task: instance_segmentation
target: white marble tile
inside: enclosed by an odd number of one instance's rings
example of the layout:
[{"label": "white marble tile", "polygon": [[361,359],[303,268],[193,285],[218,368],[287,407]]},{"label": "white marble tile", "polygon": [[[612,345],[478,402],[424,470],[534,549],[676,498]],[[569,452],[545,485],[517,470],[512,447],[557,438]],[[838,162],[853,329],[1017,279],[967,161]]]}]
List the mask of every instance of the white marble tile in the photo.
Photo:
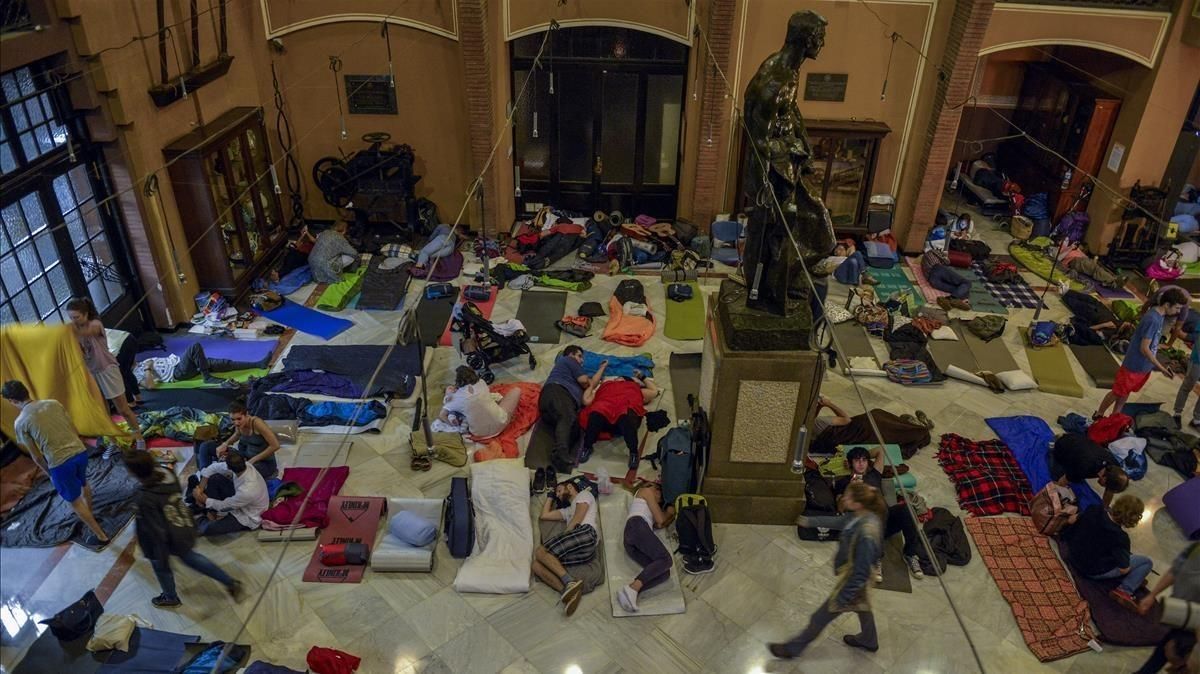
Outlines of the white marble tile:
[{"label": "white marble tile", "polygon": [[431,596],[414,606],[404,614],[424,640],[432,648],[436,649],[484,619],[473,609],[451,588],[446,588]]},{"label": "white marble tile", "polygon": [[521,659],[521,654],[510,644],[490,625],[484,621],[467,628],[437,649],[434,654],[453,672],[467,674],[490,674],[501,671],[511,664]]}]

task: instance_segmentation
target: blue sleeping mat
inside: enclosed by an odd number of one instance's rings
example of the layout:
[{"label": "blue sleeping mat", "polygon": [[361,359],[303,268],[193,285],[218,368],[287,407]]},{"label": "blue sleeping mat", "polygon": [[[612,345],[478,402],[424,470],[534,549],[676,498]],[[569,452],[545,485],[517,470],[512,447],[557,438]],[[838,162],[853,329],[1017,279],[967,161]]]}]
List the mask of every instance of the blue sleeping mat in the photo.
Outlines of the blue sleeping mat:
[{"label": "blue sleeping mat", "polygon": [[[1048,459],[1048,452],[1055,439],[1055,435],[1049,426],[1043,419],[1032,416],[991,417],[985,421],[1013,454],[1035,493],[1051,481]],[[1091,505],[1101,505],[1101,499],[1087,483],[1072,483],[1071,487],[1077,496],[1081,511]]]},{"label": "blue sleeping mat", "polygon": [[278,308],[272,311],[263,312],[262,315],[269,320],[327,340],[336,336],[354,325],[352,321],[331,316],[286,299],[283,304]]}]

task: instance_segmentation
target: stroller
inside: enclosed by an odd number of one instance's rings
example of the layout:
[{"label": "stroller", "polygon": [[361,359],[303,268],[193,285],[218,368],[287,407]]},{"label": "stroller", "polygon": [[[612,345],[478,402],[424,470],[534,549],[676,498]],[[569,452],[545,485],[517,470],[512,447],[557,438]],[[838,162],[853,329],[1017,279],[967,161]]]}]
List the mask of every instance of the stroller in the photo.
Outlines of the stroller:
[{"label": "stroller", "polygon": [[459,349],[466,363],[470,367],[489,385],[494,382],[495,376],[491,369],[491,365],[503,362],[521,355],[527,355],[530,369],[537,368],[537,361],[528,346],[528,334],[522,329],[507,337],[496,331],[491,321],[487,319],[473,302],[468,301],[463,304],[456,326],[461,333]]}]

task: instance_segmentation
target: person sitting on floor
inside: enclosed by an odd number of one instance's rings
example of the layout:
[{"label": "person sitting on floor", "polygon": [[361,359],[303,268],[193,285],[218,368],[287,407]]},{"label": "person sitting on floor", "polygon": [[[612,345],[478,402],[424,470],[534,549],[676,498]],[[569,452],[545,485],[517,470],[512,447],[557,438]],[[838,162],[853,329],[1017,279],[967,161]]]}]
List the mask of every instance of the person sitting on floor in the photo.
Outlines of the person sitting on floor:
[{"label": "person sitting on floor", "polygon": [[198,469],[203,470],[219,460],[227,459],[231,448],[257,470],[264,479],[274,477],[278,470],[277,460],[274,455],[279,450],[280,444],[276,435],[263,419],[249,414],[244,403],[235,400],[229,407],[231,418],[234,424],[234,433],[223,442],[207,441],[201,444],[197,456]]},{"label": "person sitting on floor", "polygon": [[1125,403],[1130,395],[1141,390],[1149,379],[1152,372],[1156,370],[1162,373],[1169,379],[1175,379],[1175,374],[1158,360],[1157,351],[1167,317],[1176,318],[1187,306],[1190,297],[1181,290],[1172,289],[1160,293],[1150,302],[1133,335],[1123,361],[1116,374],[1112,388],[1102,401],[1093,418],[1105,416],[1110,405],[1114,414],[1121,412]]},{"label": "person sitting on floor", "polygon": [[937,303],[941,308],[947,311],[952,308],[968,311],[972,308],[968,299],[972,285],[972,281],[956,272],[949,262],[949,258],[946,252],[938,248],[929,248],[922,256],[921,263],[922,271],[930,286],[938,290],[948,293],[950,297],[939,297]]},{"label": "person sitting on floor", "polygon": [[969,213],[964,212],[958,215],[950,226],[949,233],[951,239],[957,239],[970,240],[974,238],[975,229],[973,221]]},{"label": "person sitting on floor", "polygon": [[1122,289],[1127,281],[1124,277],[1109,270],[1096,258],[1092,257],[1082,241],[1073,242],[1064,238],[1059,244],[1059,248],[1056,252],[1059,259],[1059,265],[1068,271],[1070,277],[1080,282],[1087,283],[1089,279],[1107,288],[1114,289]]},{"label": "person sitting on floor", "polygon": [[447,224],[439,224],[431,233],[425,245],[419,250],[413,271],[422,276],[431,259],[442,258],[453,254],[457,247],[457,235],[452,233],[452,227]]},{"label": "person sitting on floor", "polygon": [[342,272],[353,266],[357,260],[359,253],[347,240],[345,236],[348,226],[347,221],[341,220],[318,235],[308,257],[308,262],[314,279],[317,283],[332,284],[338,283],[341,279]]},{"label": "person sitting on floor", "polygon": [[92,491],[87,482],[89,455],[64,406],[56,400],[32,400],[29,391],[21,381],[9,380],[0,385],[0,396],[20,411],[13,424],[15,441],[25,448],[31,459],[48,478],[60,497],[67,502],[91,532],[91,540],[84,542],[105,544],[109,541],[109,537],[94,516],[92,508]]},{"label": "person sitting on floor", "polygon": [[613,378],[602,380],[608,361],[603,361],[584,393],[582,400],[584,406],[577,417],[584,434],[580,464],[590,460],[595,444],[602,434],[620,435],[624,441],[629,453],[625,483],[632,485],[641,458],[639,452],[638,431],[646,414],[645,406],[657,397],[659,390],[653,379],[645,377],[636,369],[633,378]]},{"label": "person sitting on floor", "polygon": [[674,518],[674,507],[669,505],[665,510],[659,505],[663,496],[658,484],[650,484],[637,490],[629,506],[623,533],[623,546],[626,554],[642,567],[641,572],[627,585],[619,589],[617,596],[618,603],[625,611],[635,613],[639,611],[637,603],[639,594],[668,580],[673,564],[673,556],[653,530],[667,527]]},{"label": "person sitting on floor", "polygon": [[1144,505],[1142,500],[1134,495],[1124,494],[1115,500],[1110,508],[1104,506],[1094,505],[1071,517],[1069,526],[1061,536],[1069,544],[1071,563],[1080,574],[1091,579],[1121,579],[1119,586],[1110,592],[1110,596],[1127,609],[1138,612],[1138,604],[1135,595],[1153,568],[1153,561],[1148,557],[1131,553],[1130,535],[1123,529],[1133,529],[1143,517]]},{"label": "person sitting on floor", "polygon": [[310,232],[307,225],[303,225],[300,230],[296,239],[288,242],[283,259],[277,268],[271,270],[268,275],[268,280],[272,283],[278,283],[281,277],[309,263],[309,256],[317,240]]},{"label": "person sitting on floor", "polygon": [[215,373],[264,368],[270,364],[271,353],[256,362],[245,362],[226,359],[208,358],[200,343],[192,343],[181,357],[171,354],[161,357],[153,357],[142,360],[134,366],[133,373],[142,386],[152,390],[160,383],[167,383],[186,380],[199,376],[207,383],[218,383],[224,386],[237,387],[237,381],[211,376]]},{"label": "person sitting on floor", "polygon": [[1084,435],[1075,433],[1065,433],[1056,440],[1048,455],[1052,479],[1064,487],[1074,482],[1084,482],[1089,479],[1097,479],[1103,490],[1103,500],[1106,505],[1111,502],[1114,495],[1125,491],[1129,483],[1129,478],[1115,457],[1105,448],[1093,442]]},{"label": "person sitting on floor", "polygon": [[153,605],[160,608],[177,607],[181,605],[170,563],[170,556],[176,556],[186,565],[222,584],[235,602],[241,599],[242,585],[210,560],[195,549],[195,525],[181,497],[179,482],[174,473],[160,466],[148,452],[134,452],[124,456],[125,465],[130,474],[141,483],[135,504],[136,538],[143,553],[150,562],[162,590],[161,594],[151,599]]},{"label": "person sitting on floor", "polygon": [[200,536],[210,536],[258,529],[261,524],[261,515],[270,506],[268,490],[265,481],[257,470],[249,470],[247,461],[242,455],[235,452],[227,452],[224,461],[210,464],[188,479],[186,499],[202,515],[196,524]]},{"label": "person sitting on floor", "polygon": [[584,389],[590,385],[591,379],[582,371],[583,349],[575,345],[569,345],[556,357],[554,366],[544,384],[539,397],[538,404],[541,421],[547,425],[553,436],[553,445],[550,458],[552,465],[558,473],[569,474],[575,463],[574,446],[578,429],[578,414],[581,407]]},{"label": "person sitting on floor", "polygon": [[567,530],[545,541],[535,549],[532,567],[534,574],[552,588],[560,593],[560,600],[566,617],[570,617],[578,606],[583,588],[583,582],[572,577],[564,566],[589,562],[595,555],[599,540],[597,503],[590,490],[580,491],[574,481],[564,481],[555,486],[553,493],[549,495],[539,516],[542,520],[567,522]]},{"label": "person sitting on floor", "polygon": [[443,407],[437,419],[461,432],[468,432],[479,438],[490,438],[499,434],[507,427],[520,401],[521,391],[517,388],[510,389],[499,401],[491,392],[487,384],[481,380],[476,372],[468,366],[459,366],[455,371],[455,386],[447,387]]}]

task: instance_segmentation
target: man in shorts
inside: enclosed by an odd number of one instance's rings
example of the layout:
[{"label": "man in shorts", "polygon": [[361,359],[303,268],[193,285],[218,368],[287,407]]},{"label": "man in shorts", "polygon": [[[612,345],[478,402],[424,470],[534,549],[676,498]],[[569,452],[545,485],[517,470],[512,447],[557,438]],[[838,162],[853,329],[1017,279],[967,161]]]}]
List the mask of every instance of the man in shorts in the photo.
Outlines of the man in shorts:
[{"label": "man in shorts", "polygon": [[71,421],[65,407],[56,400],[31,400],[28,389],[21,381],[11,380],[0,385],[0,396],[18,408],[20,412],[14,424],[15,440],[26,448],[35,464],[47,475],[58,494],[69,503],[80,519],[91,531],[91,536],[84,542],[92,545],[108,543],[109,538],[95,518],[91,509],[92,493],[86,482],[88,452]]},{"label": "man in shorts", "polygon": [[1175,374],[1157,359],[1157,352],[1164,325],[1169,318],[1173,322],[1188,305],[1189,296],[1179,288],[1167,288],[1151,298],[1138,326],[1132,337],[1123,362],[1116,375],[1112,389],[1102,401],[1093,418],[1104,417],[1111,406],[1114,414],[1120,413],[1129,396],[1143,388],[1153,371],[1158,370],[1170,379],[1175,379]]},{"label": "man in shorts", "polygon": [[583,581],[573,578],[565,566],[587,563],[595,556],[599,542],[597,502],[594,496],[588,488],[581,491],[575,481],[565,481],[555,486],[553,493],[548,496],[539,519],[551,521],[562,521],[567,523],[567,530],[545,541],[536,548],[532,568],[535,575],[553,589],[560,592],[560,600],[566,617],[570,617],[577,608],[583,589]]}]

